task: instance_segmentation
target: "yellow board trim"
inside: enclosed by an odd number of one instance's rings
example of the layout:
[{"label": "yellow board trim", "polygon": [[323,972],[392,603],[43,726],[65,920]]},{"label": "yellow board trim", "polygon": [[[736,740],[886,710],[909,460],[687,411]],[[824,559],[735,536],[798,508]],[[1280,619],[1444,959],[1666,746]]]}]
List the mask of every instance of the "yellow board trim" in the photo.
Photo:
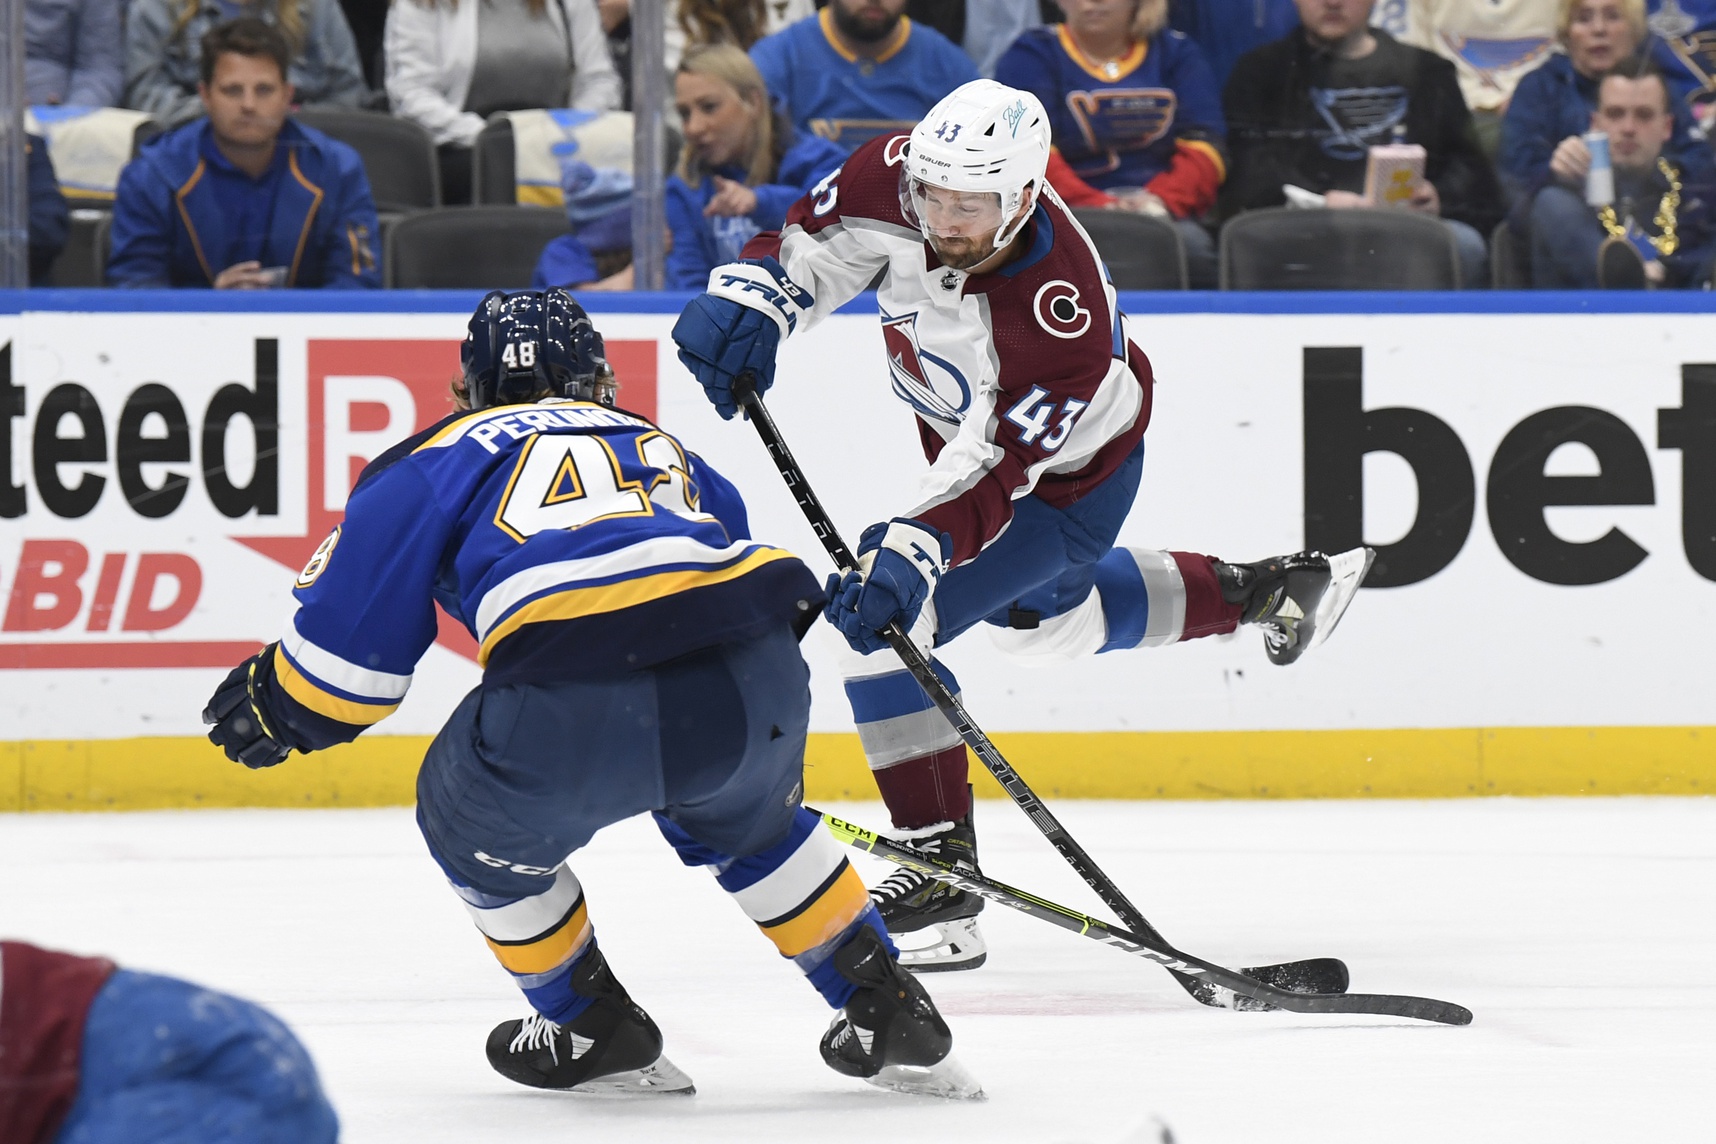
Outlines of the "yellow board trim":
[{"label": "yellow board trim", "polygon": [[[1002,733],[997,745],[1043,798],[1174,799],[1267,798],[1415,798],[1570,795],[1709,795],[1716,792],[1716,727],[1592,727],[1342,731]],[[362,807],[411,805],[417,773],[431,737],[376,735],[254,772],[232,762],[202,737],[0,742],[0,812],[140,810],[205,807]],[[877,797],[855,733],[811,734],[806,757],[806,799],[810,802]],[[980,797],[1005,797],[998,786],[975,761],[971,771]]]}]

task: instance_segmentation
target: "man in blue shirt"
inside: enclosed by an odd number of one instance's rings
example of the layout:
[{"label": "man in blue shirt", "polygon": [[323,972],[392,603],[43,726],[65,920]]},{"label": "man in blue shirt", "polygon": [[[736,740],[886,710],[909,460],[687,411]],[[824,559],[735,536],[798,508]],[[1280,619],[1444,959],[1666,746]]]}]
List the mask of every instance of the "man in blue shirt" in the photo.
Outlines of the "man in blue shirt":
[{"label": "man in blue shirt", "polygon": [[902,16],[907,0],[832,0],[821,12],[755,44],[750,52],[771,94],[796,129],[830,139],[849,152],[878,135],[908,131],[950,90],[978,77],[974,62],[944,35]]},{"label": "man in blue shirt", "polygon": [[208,116],[158,138],[122,171],[116,195],[108,276],[111,285],[235,288],[305,287],[374,288],[380,285],[375,254],[376,211],[361,160],[352,148],[287,118],[294,91],[286,76],[291,52],[282,34],[261,20],[245,17],[212,28],[202,42],[200,95]]}]

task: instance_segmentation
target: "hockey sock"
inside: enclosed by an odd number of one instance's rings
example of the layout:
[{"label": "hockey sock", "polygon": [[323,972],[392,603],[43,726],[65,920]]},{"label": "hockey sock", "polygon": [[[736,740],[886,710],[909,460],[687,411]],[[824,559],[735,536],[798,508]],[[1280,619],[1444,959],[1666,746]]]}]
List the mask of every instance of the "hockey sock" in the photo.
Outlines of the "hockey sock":
[{"label": "hockey sock", "polygon": [[820,817],[800,806],[784,840],[757,854],[737,859],[704,846],[660,813],[655,816],[659,828],[687,865],[710,866],[717,880],[785,957],[792,959],[832,1008],[842,1008],[856,989],[839,974],[831,957],[861,925],[875,929],[891,953],[898,954],[864,885],[837,842],[823,828]]},{"label": "hockey sock", "polygon": [[[910,673],[903,669],[844,682],[865,756],[896,828],[914,829],[964,817],[970,811],[969,756],[957,732]],[[932,661],[938,674],[956,696],[960,695],[958,682],[951,671],[939,661]]]},{"label": "hockey sock", "polygon": [[1182,639],[1189,639],[1232,632],[1238,627],[1243,611],[1242,605],[1229,603],[1223,596],[1214,568],[1216,557],[1173,551],[1172,556],[1182,575],[1186,596],[1186,615]]},{"label": "hockey sock", "polygon": [[557,1024],[565,1024],[589,1007],[592,1001],[572,990],[572,970],[585,954],[596,948],[593,930],[589,922],[582,887],[568,866],[561,864],[555,872],[552,883],[543,893],[523,898],[496,897],[449,879],[497,959],[513,978],[537,1013]]},{"label": "hockey sock", "polygon": [[1105,652],[1144,646],[1161,646],[1200,637],[1231,632],[1238,626],[1242,609],[1224,600],[1214,569],[1214,558],[1199,554],[1116,547],[1099,560],[1094,576],[1107,627],[1107,639],[1099,650]]}]

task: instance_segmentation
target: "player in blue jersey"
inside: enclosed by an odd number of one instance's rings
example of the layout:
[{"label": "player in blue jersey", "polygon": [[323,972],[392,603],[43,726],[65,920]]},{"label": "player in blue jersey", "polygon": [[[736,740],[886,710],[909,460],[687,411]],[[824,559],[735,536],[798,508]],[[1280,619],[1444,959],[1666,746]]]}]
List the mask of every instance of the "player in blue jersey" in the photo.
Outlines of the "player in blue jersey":
[{"label": "player in blue jersey", "polygon": [[360,476],[344,517],[296,580],[298,609],[282,637],[231,672],[203,713],[213,741],[251,768],[351,740],[397,707],[436,631],[436,604],[477,638],[484,675],[431,745],[417,781],[418,822],[433,855],[492,950],[525,994],[533,1014],[497,1026],[486,1044],[490,1063],[506,1077],[533,1087],[620,1092],[691,1092],[691,1080],[663,1056],[660,1030],[617,981],[596,942],[579,881],[564,860],[602,827],[647,810],[686,864],[711,866],[720,884],[838,1012],[820,1047],[833,1069],[899,1090],[968,1097],[981,1089],[950,1057],[951,1035],[928,996],[898,964],[894,945],[840,848],[799,801],[810,694],[797,639],[823,599],[812,575],[790,552],[750,541],[743,501],[722,475],[648,420],[618,408],[600,334],[567,293],[490,293],[471,320],[463,349],[462,410],[384,452]]},{"label": "player in blue jersey", "polygon": [[974,63],[960,48],[938,32],[904,17],[905,0],[833,0],[818,13],[754,44],[750,52],[771,93],[797,129],[829,139],[849,152],[873,137],[909,129],[950,90],[978,76]]}]

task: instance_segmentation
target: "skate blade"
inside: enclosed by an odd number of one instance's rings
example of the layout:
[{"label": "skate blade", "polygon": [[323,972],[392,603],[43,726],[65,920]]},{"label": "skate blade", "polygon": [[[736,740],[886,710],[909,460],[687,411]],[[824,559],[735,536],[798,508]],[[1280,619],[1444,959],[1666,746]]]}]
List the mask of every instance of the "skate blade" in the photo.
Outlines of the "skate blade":
[{"label": "skate blade", "polygon": [[888,1090],[908,1094],[960,1100],[986,1100],[986,1095],[980,1082],[950,1055],[936,1064],[928,1067],[900,1065],[884,1066],[876,1076],[866,1078],[866,1083]]},{"label": "skate blade", "polygon": [[[968,970],[978,968],[987,960],[987,946],[978,927],[976,918],[966,918],[934,925],[905,935],[893,935],[900,950],[899,960],[901,965],[916,973]],[[928,935],[927,941],[908,947],[903,940]]]},{"label": "skate blade", "polygon": [[1326,640],[1333,631],[1357,592],[1375,559],[1375,549],[1360,547],[1329,557],[1330,583],[1316,609],[1313,635],[1305,650],[1314,649]]},{"label": "skate blade", "polygon": [[663,1055],[646,1068],[605,1075],[574,1086],[570,1091],[581,1093],[619,1095],[694,1095],[696,1091],[692,1079]]}]

